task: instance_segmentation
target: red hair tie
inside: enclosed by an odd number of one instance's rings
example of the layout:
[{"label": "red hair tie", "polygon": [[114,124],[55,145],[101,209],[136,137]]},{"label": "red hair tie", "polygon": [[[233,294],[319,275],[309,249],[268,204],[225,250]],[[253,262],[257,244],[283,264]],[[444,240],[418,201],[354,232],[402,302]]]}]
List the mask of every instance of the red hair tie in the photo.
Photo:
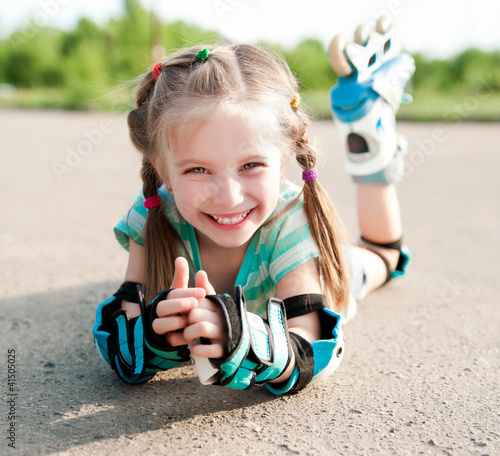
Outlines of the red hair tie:
[{"label": "red hair tie", "polygon": [[148,198],[143,202],[143,206],[148,209],[156,207],[160,207],[162,205],[160,196],[156,195]]},{"label": "red hair tie", "polygon": [[156,64],[153,70],[153,76],[155,80],[160,76],[163,63],[161,62],[160,62]]}]

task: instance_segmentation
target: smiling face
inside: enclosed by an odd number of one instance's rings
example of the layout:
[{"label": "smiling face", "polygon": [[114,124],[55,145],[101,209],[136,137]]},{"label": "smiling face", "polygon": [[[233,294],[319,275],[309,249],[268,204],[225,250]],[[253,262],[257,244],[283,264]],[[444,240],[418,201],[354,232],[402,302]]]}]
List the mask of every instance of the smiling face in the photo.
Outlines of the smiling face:
[{"label": "smiling face", "polygon": [[243,119],[228,119],[206,122],[201,124],[193,122],[184,126],[173,142],[173,154],[167,161],[167,173],[160,173],[173,193],[176,205],[181,214],[196,230],[200,246],[230,248],[246,246],[258,228],[267,220],[274,210],[278,201],[282,171],[281,153],[276,140],[279,132],[269,115],[267,123],[259,122],[260,128],[250,125]]}]

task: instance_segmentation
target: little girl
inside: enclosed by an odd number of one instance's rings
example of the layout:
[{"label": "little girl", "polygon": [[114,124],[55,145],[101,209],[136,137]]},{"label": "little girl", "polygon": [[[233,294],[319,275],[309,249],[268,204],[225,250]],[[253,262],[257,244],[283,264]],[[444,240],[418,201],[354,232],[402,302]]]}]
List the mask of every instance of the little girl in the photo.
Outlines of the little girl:
[{"label": "little girl", "polygon": [[[366,248],[345,246],[340,221],[318,180],[315,149],[308,142],[308,118],[300,106],[297,83],[286,64],[263,50],[249,45],[195,47],[177,52],[144,76],[136,94],[136,108],[127,116],[132,142],[142,154],[142,191],[115,229],[116,238],[130,252],[125,281],[117,292],[98,307],[93,332],[99,352],[121,379],[131,384],[147,381],[157,372],[194,360],[201,382],[240,389],[263,383],[273,394],[291,393],[334,372],[343,357],[343,339],[340,314],[352,314],[356,299],[387,281],[401,264],[401,225],[393,185],[385,182],[359,184],[360,225]],[[290,160],[296,160],[302,168],[303,189],[284,180]],[[357,260],[356,267],[346,267],[345,254]]]}]

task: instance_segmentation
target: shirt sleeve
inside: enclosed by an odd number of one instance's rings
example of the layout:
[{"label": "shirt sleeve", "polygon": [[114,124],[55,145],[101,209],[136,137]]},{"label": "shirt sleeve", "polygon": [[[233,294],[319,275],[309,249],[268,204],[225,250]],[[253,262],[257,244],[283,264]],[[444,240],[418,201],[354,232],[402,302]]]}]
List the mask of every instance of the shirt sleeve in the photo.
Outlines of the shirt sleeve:
[{"label": "shirt sleeve", "polygon": [[130,239],[143,246],[143,229],[146,221],[147,209],[143,206],[144,198],[142,191],[139,194],[135,199],[130,207],[124,215],[114,227],[114,233],[116,238],[122,247],[124,247],[128,252],[130,244]]}]

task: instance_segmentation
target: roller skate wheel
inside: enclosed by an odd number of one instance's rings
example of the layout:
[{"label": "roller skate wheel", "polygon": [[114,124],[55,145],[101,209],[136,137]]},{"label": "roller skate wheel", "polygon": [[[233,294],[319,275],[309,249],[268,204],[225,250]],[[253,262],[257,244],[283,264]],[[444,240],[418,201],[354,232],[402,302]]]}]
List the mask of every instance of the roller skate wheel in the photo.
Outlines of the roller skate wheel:
[{"label": "roller skate wheel", "polygon": [[354,42],[362,46],[365,46],[371,34],[373,33],[373,29],[367,24],[361,24],[356,28],[354,36]]},{"label": "roller skate wheel", "polygon": [[382,35],[387,33],[391,27],[391,22],[390,18],[386,15],[381,15],[378,19],[376,23],[376,32]]},{"label": "roller skate wheel", "polygon": [[347,42],[345,38],[341,35],[336,35],[332,40],[328,48],[328,54],[331,65],[333,69],[339,76],[344,77],[350,76],[354,72],[351,66],[347,60],[344,54],[345,46]]}]

